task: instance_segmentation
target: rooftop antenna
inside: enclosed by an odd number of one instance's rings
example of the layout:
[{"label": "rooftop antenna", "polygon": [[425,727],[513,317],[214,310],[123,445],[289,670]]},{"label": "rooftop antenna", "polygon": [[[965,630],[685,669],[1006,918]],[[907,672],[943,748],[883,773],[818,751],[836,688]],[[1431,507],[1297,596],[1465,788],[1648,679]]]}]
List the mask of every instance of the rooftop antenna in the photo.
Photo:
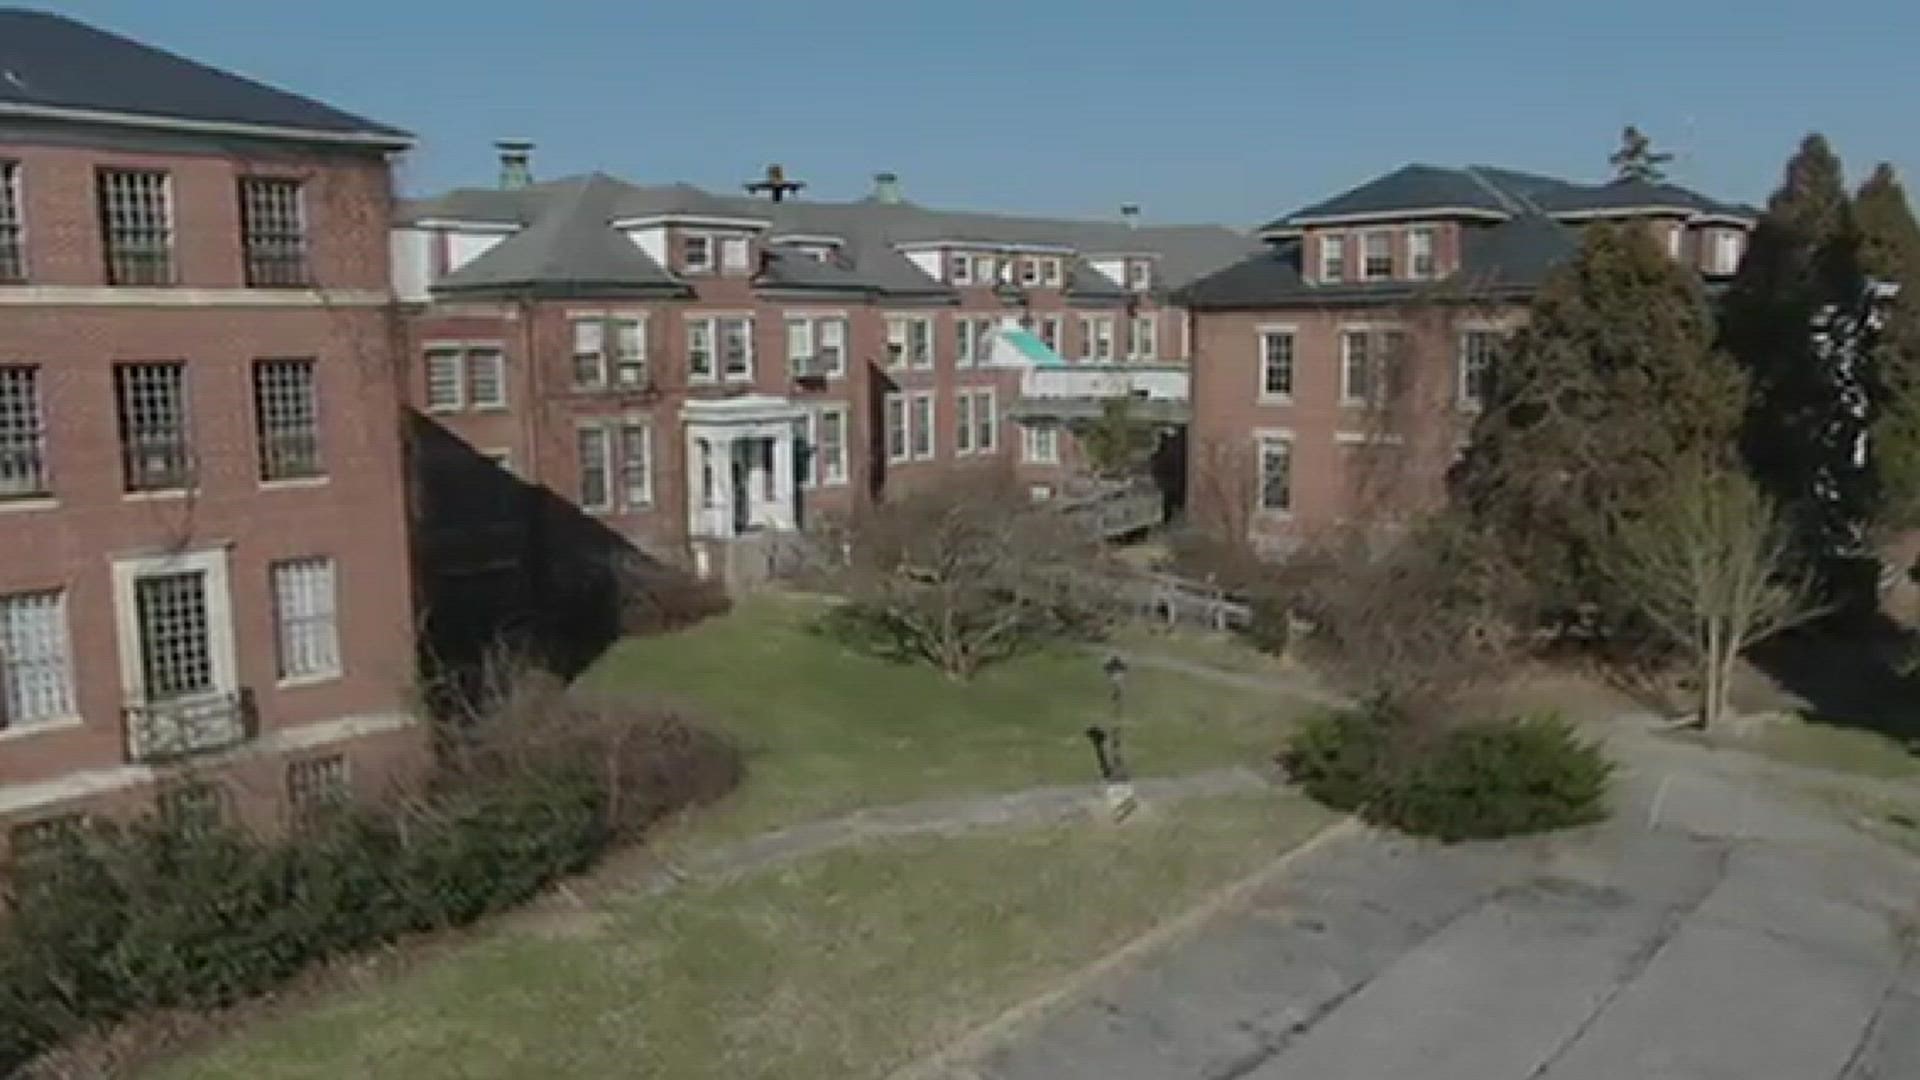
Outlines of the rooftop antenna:
[{"label": "rooftop antenna", "polygon": [[744,183],[744,189],[751,195],[767,195],[773,203],[783,202],[789,195],[796,194],[806,186],[805,182],[786,178],[782,164],[774,163],[768,165],[762,178]]}]

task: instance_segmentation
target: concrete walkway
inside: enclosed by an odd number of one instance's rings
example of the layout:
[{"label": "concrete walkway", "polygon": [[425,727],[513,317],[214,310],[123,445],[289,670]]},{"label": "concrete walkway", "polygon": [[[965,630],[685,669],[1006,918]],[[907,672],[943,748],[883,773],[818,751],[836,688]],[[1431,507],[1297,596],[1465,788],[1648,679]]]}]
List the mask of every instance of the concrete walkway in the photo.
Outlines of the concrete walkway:
[{"label": "concrete walkway", "polygon": [[1368,835],[1332,842],[1304,857],[1284,877],[1176,948],[1114,977],[948,1075],[986,1080],[1678,1080],[1887,1080],[1920,1077],[1920,971],[1911,954],[1920,872],[1911,861],[1808,809],[1726,756],[1623,729],[1610,742],[1624,767],[1613,821],[1575,836],[1448,848]]}]

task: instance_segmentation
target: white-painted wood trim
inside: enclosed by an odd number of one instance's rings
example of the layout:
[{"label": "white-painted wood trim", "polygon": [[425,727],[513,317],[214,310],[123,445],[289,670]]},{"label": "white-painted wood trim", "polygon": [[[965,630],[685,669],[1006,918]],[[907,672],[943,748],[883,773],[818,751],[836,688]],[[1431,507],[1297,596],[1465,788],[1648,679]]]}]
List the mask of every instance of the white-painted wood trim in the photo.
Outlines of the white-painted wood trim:
[{"label": "white-painted wood trim", "polygon": [[323,308],[378,307],[395,302],[395,296],[387,291],[348,289],[340,290],[114,286],[0,285],[0,306],[165,307]]},{"label": "white-painted wood trim", "polygon": [[112,566],[116,630],[123,694],[127,702],[137,703],[147,701],[142,658],[142,642],[135,592],[137,582],[144,577],[197,571],[204,574],[203,585],[207,624],[206,628],[212,685],[217,692],[232,692],[238,688],[229,573],[229,551],[224,547],[146,556],[125,556],[114,559]]}]

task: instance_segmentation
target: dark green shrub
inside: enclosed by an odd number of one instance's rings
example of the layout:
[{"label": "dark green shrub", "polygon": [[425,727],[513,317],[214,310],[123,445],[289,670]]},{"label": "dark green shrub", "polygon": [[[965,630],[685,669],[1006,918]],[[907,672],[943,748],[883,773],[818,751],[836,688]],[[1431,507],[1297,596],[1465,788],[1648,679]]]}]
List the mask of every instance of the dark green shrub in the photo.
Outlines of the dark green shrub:
[{"label": "dark green shrub", "polygon": [[1277,656],[1285,655],[1291,640],[1293,608],[1285,596],[1263,591],[1254,595],[1249,602],[1249,621],[1241,632],[1246,641],[1261,652]]},{"label": "dark green shrub", "polygon": [[1402,765],[1371,807],[1374,819],[1401,831],[1451,841],[1523,835],[1578,826],[1602,819],[1612,767],[1596,746],[1577,737],[1570,725],[1556,716],[1546,715],[1494,723],[1475,724],[1450,731],[1425,751]]},{"label": "dark green shrub", "polygon": [[1612,767],[1596,746],[1579,738],[1565,721],[1553,715],[1471,724],[1430,734],[1391,710],[1378,705],[1313,716],[1289,741],[1279,760],[1290,777],[1317,801],[1405,833],[1451,841],[1505,837],[1567,828],[1602,819]]}]

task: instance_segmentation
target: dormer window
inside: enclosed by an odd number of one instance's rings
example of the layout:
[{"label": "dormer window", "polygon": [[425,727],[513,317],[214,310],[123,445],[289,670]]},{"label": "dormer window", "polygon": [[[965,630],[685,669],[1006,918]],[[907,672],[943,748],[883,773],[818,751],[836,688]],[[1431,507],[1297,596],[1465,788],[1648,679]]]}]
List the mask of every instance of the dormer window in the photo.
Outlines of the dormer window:
[{"label": "dormer window", "polygon": [[1031,286],[1038,285],[1041,279],[1040,264],[1041,260],[1029,257],[1019,259],[1020,282],[1024,285]]},{"label": "dormer window", "polygon": [[751,269],[751,246],[748,238],[736,236],[723,238],[721,242],[721,264],[723,272],[729,274],[745,274]]},{"label": "dormer window", "polygon": [[1415,279],[1424,280],[1431,279],[1436,276],[1435,241],[1435,231],[1430,228],[1413,228],[1407,235],[1409,276]]},{"label": "dormer window", "polygon": [[1042,285],[1049,287],[1057,287],[1061,282],[1062,275],[1060,258],[1050,258],[1039,259]]},{"label": "dormer window", "polygon": [[957,285],[967,285],[973,282],[972,268],[974,263],[968,255],[957,255],[953,260],[951,271],[951,283]]},{"label": "dormer window", "polygon": [[1744,239],[1743,234],[1735,230],[1723,229],[1712,232],[1711,259],[1709,268],[1710,273],[1724,276],[1736,273],[1743,253]]},{"label": "dormer window", "polygon": [[972,275],[977,284],[993,284],[999,280],[997,262],[993,257],[984,255],[975,255],[973,259],[973,268]]},{"label": "dormer window", "polygon": [[681,255],[682,269],[689,273],[711,273],[714,267],[713,238],[705,234],[692,233],[684,235],[681,240]]},{"label": "dormer window", "polygon": [[1320,280],[1328,282],[1339,282],[1345,279],[1346,251],[1346,238],[1342,235],[1325,235],[1320,240]]},{"label": "dormer window", "polygon": [[1363,236],[1364,252],[1362,279],[1367,281],[1384,280],[1393,277],[1392,234],[1387,232],[1370,232]]},{"label": "dormer window", "polygon": [[1142,259],[1129,260],[1127,269],[1128,287],[1134,291],[1146,291],[1151,287],[1152,279],[1152,267],[1150,261]]}]

